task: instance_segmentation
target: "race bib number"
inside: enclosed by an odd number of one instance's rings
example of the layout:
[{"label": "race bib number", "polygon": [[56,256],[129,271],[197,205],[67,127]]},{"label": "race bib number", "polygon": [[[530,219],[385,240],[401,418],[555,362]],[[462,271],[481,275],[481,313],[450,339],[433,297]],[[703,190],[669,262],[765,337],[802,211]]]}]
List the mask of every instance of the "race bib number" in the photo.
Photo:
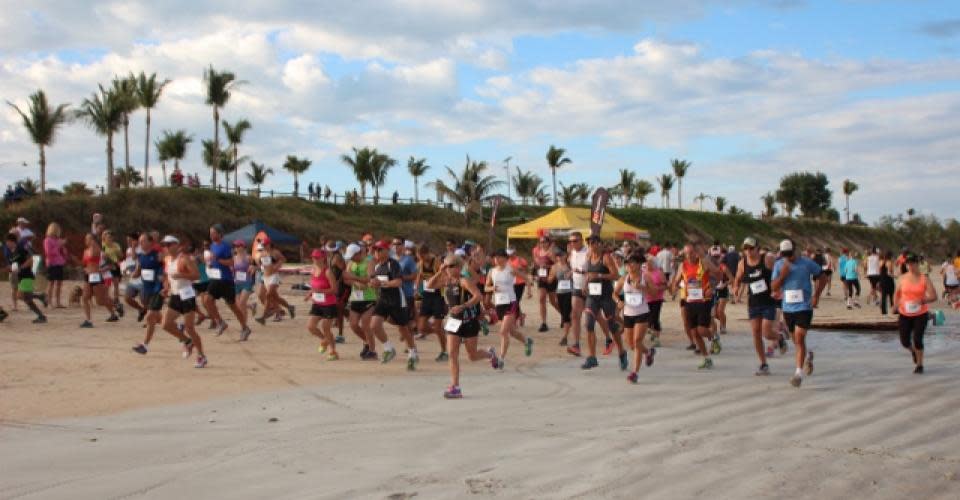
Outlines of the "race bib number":
[{"label": "race bib number", "polygon": [[922,306],[919,302],[906,302],[904,305],[904,309],[907,314],[916,314],[920,313]]},{"label": "race bib number", "polygon": [[750,283],[750,290],[751,294],[755,295],[763,293],[768,291],[767,283],[763,280],[758,280],[760,281],[755,281]]},{"label": "race bib number", "polygon": [[387,283],[389,280],[389,276],[385,275],[377,275],[376,277],[379,282],[383,283]]},{"label": "race bib number", "polygon": [[13,263],[11,263],[11,271],[15,273],[18,272],[19,268],[19,264],[15,262]]},{"label": "race bib number", "polygon": [[181,300],[188,300],[193,298],[196,296],[196,292],[192,286],[188,286],[180,289],[177,293]]},{"label": "race bib number", "polygon": [[641,306],[643,303],[643,294],[638,292],[634,292],[630,293],[625,293],[625,304],[632,306]]},{"label": "race bib number", "polygon": [[313,301],[317,303],[321,303],[325,301],[326,297],[324,293],[322,293],[316,292],[312,294]]},{"label": "race bib number", "polygon": [[510,297],[508,293],[498,292],[494,294],[494,305],[507,305],[511,303]]},{"label": "race bib number", "polygon": [[784,297],[785,303],[790,304],[796,304],[803,303],[804,299],[804,295],[803,290],[786,290]]},{"label": "race bib number", "polygon": [[265,256],[261,258],[261,264],[265,266],[270,266],[273,262],[273,260],[271,256]]},{"label": "race bib number", "polygon": [[572,287],[571,281],[569,280],[558,280],[557,285],[557,290],[560,291],[570,291]]},{"label": "race bib number", "polygon": [[434,293],[436,289],[432,289],[428,287],[428,284],[429,280],[423,280],[422,287],[423,285],[423,291],[426,293]]},{"label": "race bib number", "polygon": [[822,268],[822,270],[826,271],[830,269],[830,266],[828,265],[823,265]]},{"label": "race bib number", "polygon": [[98,284],[102,282],[102,277],[100,273],[92,273],[88,275],[88,282],[92,284]]},{"label": "race bib number", "polygon": [[693,301],[700,301],[704,300],[704,294],[702,288],[687,288],[687,299]]},{"label": "race bib number", "polygon": [[585,281],[585,276],[581,273],[573,273],[573,287],[579,290],[583,288],[583,285]]},{"label": "race bib number", "polygon": [[548,270],[544,268],[540,268],[537,273],[538,277],[543,278],[547,278],[548,274]]},{"label": "race bib number", "polygon": [[141,280],[151,282],[155,281],[156,274],[154,269],[141,269]]},{"label": "race bib number", "polygon": [[236,281],[244,282],[247,281],[247,273],[244,271],[237,271],[236,274]]},{"label": "race bib number", "polygon": [[222,274],[220,269],[215,267],[207,267],[207,275],[209,279],[214,280],[222,280]]},{"label": "race bib number", "polygon": [[361,302],[359,301],[364,301],[365,295],[363,290],[353,290],[351,293],[351,300]]},{"label": "race bib number", "polygon": [[601,295],[602,291],[602,283],[588,283],[588,289],[589,295],[593,296],[597,296]]},{"label": "race bib number", "polygon": [[444,330],[451,333],[455,333],[459,331],[459,329],[462,324],[462,320],[451,317],[448,317],[444,323]]}]

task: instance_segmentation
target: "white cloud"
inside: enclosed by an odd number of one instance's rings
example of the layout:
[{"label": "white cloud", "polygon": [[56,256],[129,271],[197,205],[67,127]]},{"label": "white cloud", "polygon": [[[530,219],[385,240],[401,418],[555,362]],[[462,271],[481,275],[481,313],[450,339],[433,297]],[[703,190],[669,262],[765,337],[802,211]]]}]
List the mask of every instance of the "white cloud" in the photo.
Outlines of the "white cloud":
[{"label": "white cloud", "polygon": [[327,84],[329,80],[324,73],[322,69],[314,56],[309,54],[305,54],[288,61],[284,67],[282,80],[287,87],[296,92],[305,92],[310,90],[319,85]]}]

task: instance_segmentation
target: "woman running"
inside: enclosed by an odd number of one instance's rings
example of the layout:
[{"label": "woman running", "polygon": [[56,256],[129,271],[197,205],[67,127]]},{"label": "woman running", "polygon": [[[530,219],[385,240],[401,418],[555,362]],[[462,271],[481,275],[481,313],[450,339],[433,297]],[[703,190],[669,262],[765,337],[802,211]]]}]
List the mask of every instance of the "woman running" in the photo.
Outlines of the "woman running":
[{"label": "woman running", "polygon": [[428,246],[424,244],[417,251],[418,274],[416,282],[418,286],[421,298],[420,307],[417,314],[417,330],[423,336],[436,333],[439,342],[440,352],[436,359],[437,363],[447,361],[448,357],[445,334],[441,324],[446,313],[446,306],[440,290],[429,286],[429,280],[440,273],[441,261],[432,254]]},{"label": "woman running", "polygon": [[722,258],[722,249],[716,246],[716,250],[711,250],[711,258],[717,271],[712,274],[716,277],[715,288],[715,295],[714,318],[719,322],[719,334],[726,334],[727,324],[726,307],[730,299],[729,284],[734,280],[733,271],[727,268]]},{"label": "woman running", "polygon": [[915,365],[914,374],[920,374],[924,373],[924,349],[923,338],[929,318],[929,311],[928,304],[936,302],[937,295],[933,285],[929,278],[921,273],[919,269],[919,257],[912,252],[907,254],[905,262],[908,271],[900,276],[894,294],[894,308],[899,314],[899,328],[901,344],[906,349],[910,351]]},{"label": "woman running", "polygon": [[248,308],[254,316],[256,313],[256,303],[250,304],[250,299],[254,291],[253,286],[256,269],[246,249],[245,242],[239,239],[233,242],[234,256],[233,270],[234,276],[234,285],[237,304],[239,310],[244,314],[244,322],[246,322]]},{"label": "woman running", "polygon": [[350,292],[350,287],[345,284],[343,278],[346,268],[346,263],[340,250],[342,248],[339,241],[335,247],[327,246],[325,250],[329,256],[330,267],[336,278],[338,283],[337,298],[337,315],[334,326],[337,328],[337,334],[334,341],[338,344],[346,343],[343,335],[346,306],[348,303]]},{"label": "woman running", "polygon": [[[775,260],[772,254],[761,255],[757,247],[756,239],[747,236],[742,245],[744,256],[740,261],[734,281],[734,286],[738,294],[744,284],[748,290],[748,315],[753,335],[754,346],[760,362],[760,366],[755,375],[765,376],[770,374],[767,357],[774,355],[773,344],[779,345],[782,353],[786,352],[786,341],[773,329],[777,316],[776,301],[771,294],[771,283],[772,271]],[[771,343],[768,349],[764,352],[764,338]]]},{"label": "woman running", "polygon": [[[183,357],[187,359],[195,348],[197,353],[196,368],[204,368],[208,361],[203,350],[202,341],[195,328],[195,316],[197,309],[197,296],[194,283],[199,280],[200,274],[194,253],[188,245],[181,245],[178,239],[171,235],[166,235],[162,241],[167,254],[165,258],[165,279],[163,295],[169,297],[168,306],[163,317],[163,329],[179,339],[183,347]],[[183,318],[182,326],[178,327],[176,321],[179,316]]]},{"label": "woman running", "polygon": [[62,236],[62,229],[58,223],[52,222],[48,226],[43,244],[48,282],[47,296],[53,304],[55,308],[64,308],[61,301],[62,293],[62,285],[64,278],[64,268],[68,259],[68,254],[66,246],[66,241]]},{"label": "woman running", "polygon": [[264,237],[258,248],[260,254],[257,260],[263,273],[264,285],[266,289],[266,302],[262,316],[255,320],[265,326],[266,318],[271,314],[280,312],[281,306],[287,310],[293,320],[295,316],[295,308],[279,295],[279,289],[281,282],[280,270],[286,261],[282,253],[273,246],[269,238]]},{"label": "woman running", "polygon": [[[517,300],[517,317],[519,326],[524,327],[526,314],[522,310],[520,302],[523,296],[525,290],[527,290],[527,274],[529,270],[529,265],[526,259],[517,254],[515,248],[509,247],[506,250],[509,259],[509,263],[513,269],[523,272],[515,277],[515,282],[514,287]],[[527,294],[529,299],[532,292]]]},{"label": "woman running", "polygon": [[878,285],[880,293],[880,301],[881,313],[885,316],[888,312],[888,304],[892,307],[893,299],[893,295],[895,291],[896,285],[895,281],[893,277],[894,273],[894,257],[892,251],[885,251],[879,263],[879,281]]},{"label": "woman running", "polygon": [[[616,316],[616,304],[613,297],[613,286],[614,280],[618,279],[617,269],[611,253],[605,251],[602,240],[597,236],[590,236],[588,240],[589,250],[585,266],[586,280],[583,290],[586,296],[585,306],[588,356],[580,368],[588,370],[598,366],[596,345],[597,341],[595,327],[598,323],[605,336],[609,338],[611,333],[607,322]],[[621,370],[626,371],[628,367],[628,357],[623,345],[621,331],[612,334],[613,340],[617,347]]]},{"label": "woman running", "polygon": [[[518,277],[526,278],[525,271],[514,269],[508,260],[508,256],[506,250],[499,250],[494,253],[494,266],[487,275],[487,287],[492,290],[494,308],[501,323],[500,327],[501,347],[498,359],[498,369],[502,370],[509,345],[511,336],[525,344],[525,356],[532,356],[533,338],[525,337],[515,328],[519,313],[519,299],[514,286]],[[531,298],[532,292],[527,289],[527,297]]]},{"label": "woman running", "polygon": [[82,264],[85,275],[82,299],[85,320],[79,327],[84,328],[93,328],[91,317],[91,302],[94,298],[97,305],[105,308],[110,314],[106,322],[119,322],[113,303],[108,300],[105,281],[101,268],[101,246],[92,234],[87,234],[85,238],[85,248],[82,259]]},{"label": "woman running", "polygon": [[442,269],[427,280],[426,287],[437,290],[442,290],[449,314],[443,326],[447,338],[446,343],[449,350],[449,363],[451,378],[451,384],[444,393],[446,399],[458,399],[463,397],[460,387],[460,367],[459,358],[460,346],[464,343],[469,361],[489,360],[494,370],[501,367],[493,346],[487,351],[478,351],[477,342],[480,329],[479,319],[481,312],[480,306],[482,295],[474,280],[461,274],[463,263],[457,256],[449,256],[444,259]]},{"label": "woman running", "polygon": [[369,285],[373,275],[373,267],[363,247],[357,244],[351,244],[346,248],[344,256],[348,262],[344,277],[344,282],[349,288],[349,324],[352,331],[364,344],[359,357],[364,361],[376,361],[378,357],[375,349],[371,349],[368,335],[372,335],[371,330],[371,320],[377,297],[376,290]]},{"label": "woman running", "polygon": [[[123,275],[120,263],[124,257],[124,253],[119,243],[115,241],[113,231],[107,230],[102,233],[102,273],[107,289],[108,298],[113,301],[118,315],[123,316],[123,307],[119,295],[119,288]],[[110,289],[114,296],[110,297]]]},{"label": "woman running", "polygon": [[572,323],[571,324],[572,301],[572,272],[567,259],[567,254],[565,250],[559,247],[555,249],[555,257],[553,265],[548,276],[548,281],[555,290],[558,311],[560,315],[561,327],[563,334],[559,344],[561,346],[567,346]]},{"label": "woman running", "polygon": [[[629,382],[634,384],[638,382],[638,373],[642,364],[653,366],[656,348],[646,349],[644,342],[650,319],[649,314],[650,310],[646,300],[653,292],[652,280],[649,272],[642,270],[646,259],[643,250],[637,250],[626,260],[627,274],[619,279],[615,286],[613,296],[618,308],[623,310],[624,329],[628,346],[635,352],[631,371],[627,378]],[[623,299],[619,298],[622,292]]]},{"label": "woman running", "polygon": [[538,246],[533,249],[532,254],[536,276],[536,281],[538,290],[539,310],[541,322],[538,332],[546,332],[549,328],[547,324],[547,305],[548,301],[553,308],[559,312],[558,300],[556,286],[556,281],[550,281],[548,278],[554,263],[554,247],[550,239],[541,235]]},{"label": "woman running", "polygon": [[668,285],[668,278],[659,266],[658,259],[648,255],[647,261],[645,265],[651,289],[650,294],[646,296],[647,303],[650,310],[649,315],[649,330],[651,331],[652,345],[655,349],[661,346],[660,336],[662,332],[661,317],[661,313],[664,300],[664,295]]},{"label": "woman running", "polygon": [[328,257],[325,251],[315,248],[311,253],[312,265],[310,286],[311,290],[304,299],[312,301],[307,328],[308,332],[320,339],[319,353],[326,353],[328,362],[340,359],[336,349],[336,344],[330,324],[336,319],[339,283],[329,264]]},{"label": "woman running", "polygon": [[163,297],[162,293],[163,285],[164,258],[152,235],[148,233],[144,233],[139,236],[136,253],[137,257],[134,269],[131,275],[131,279],[139,280],[141,284],[140,291],[140,299],[145,309],[143,315],[146,320],[146,330],[144,340],[141,344],[133,347],[133,351],[143,355],[147,354],[156,326],[162,322]]}]

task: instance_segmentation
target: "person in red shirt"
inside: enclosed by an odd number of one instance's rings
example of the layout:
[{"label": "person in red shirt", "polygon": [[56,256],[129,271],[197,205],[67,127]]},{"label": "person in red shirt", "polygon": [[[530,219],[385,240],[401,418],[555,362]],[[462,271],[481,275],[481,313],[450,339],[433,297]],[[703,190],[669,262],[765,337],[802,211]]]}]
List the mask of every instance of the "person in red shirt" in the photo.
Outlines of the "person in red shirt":
[{"label": "person in red shirt", "polygon": [[542,236],[537,246],[533,248],[532,254],[534,262],[534,274],[536,278],[537,287],[539,291],[539,308],[541,323],[538,332],[544,332],[548,331],[547,320],[547,300],[558,313],[560,309],[556,292],[557,288],[556,280],[551,283],[548,278],[551,269],[554,263],[555,247],[552,241],[546,236]]}]

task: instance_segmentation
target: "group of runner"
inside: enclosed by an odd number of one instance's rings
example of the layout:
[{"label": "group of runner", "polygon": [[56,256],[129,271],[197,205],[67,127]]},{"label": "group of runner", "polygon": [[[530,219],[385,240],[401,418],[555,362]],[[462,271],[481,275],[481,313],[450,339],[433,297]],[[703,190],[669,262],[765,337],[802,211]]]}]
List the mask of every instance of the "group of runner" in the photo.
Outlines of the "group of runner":
[{"label": "group of runner", "polygon": [[[698,369],[709,370],[722,350],[721,336],[726,332],[726,304],[745,298],[759,366],[755,375],[770,375],[768,358],[794,344],[796,368],[789,382],[796,388],[813,372],[814,353],[806,348],[806,336],[821,295],[835,272],[843,279],[848,307],[857,307],[854,273],[859,271],[857,256],[844,251],[835,263],[828,249],[799,252],[791,240],[783,240],[776,251],[758,246],[757,239],[746,237],[740,248],[687,244],[680,249],[627,242],[616,249],[598,237],[572,232],[563,240],[541,237],[531,253],[530,263],[510,247],[492,252],[473,242],[448,241],[440,253],[400,237],[376,240],[369,232],[353,243],[326,241],[310,253],[309,280],[303,300],[311,305],[306,330],[319,339],[318,351],[331,361],[339,360],[345,324],[362,343],[360,359],[388,363],[398,355],[383,326],[394,324],[406,349],[408,370],[415,370],[420,362],[416,342],[435,335],[440,348],[437,362],[449,362],[451,381],[443,396],[460,398],[460,351],[462,345],[470,361],[487,361],[493,369],[503,370],[512,339],[521,343],[526,356],[532,355],[534,341],[520,332],[526,317],[519,304],[536,289],[541,332],[548,331],[550,309],[559,314],[560,342],[571,356],[584,356],[583,371],[599,367],[597,325],[604,336],[603,354],[617,353],[618,364],[630,383],[638,383],[641,367],[652,367],[663,330],[660,318],[667,294],[678,303],[688,348],[701,358]],[[158,326],[178,340],[185,358],[196,352],[196,368],[208,365],[197,326],[206,320],[219,337],[229,327],[216,304],[222,300],[240,326],[239,341],[247,341],[251,337],[250,318],[264,325],[269,317],[296,316],[296,308],[279,294],[284,255],[265,236],[250,242],[224,242],[224,229],[218,223],[209,228],[209,240],[198,245],[184,237],[146,232],[128,234],[126,252],[96,214],[81,257],[83,328],[93,328],[92,311],[94,304],[106,310],[108,323],[120,320],[127,304],[146,328],[143,341],[132,348],[145,356]],[[928,304],[938,299],[917,255],[904,251],[898,259],[873,251],[863,267],[883,307],[889,302],[899,316],[901,341],[912,356],[917,374],[923,372],[923,336],[929,316]],[[60,299],[64,265],[71,261],[58,225],[51,223],[43,244],[50,284],[47,294],[35,294],[32,281],[41,261],[32,249],[29,221],[20,219],[17,230],[8,234],[5,249],[19,298],[37,315],[36,324],[47,320],[33,299],[63,307]],[[480,349],[477,337],[499,324],[499,346]],[[944,265],[943,271],[948,294],[957,292],[956,270]],[[121,302],[119,284],[127,278]],[[258,302],[264,309],[255,317]]]}]

